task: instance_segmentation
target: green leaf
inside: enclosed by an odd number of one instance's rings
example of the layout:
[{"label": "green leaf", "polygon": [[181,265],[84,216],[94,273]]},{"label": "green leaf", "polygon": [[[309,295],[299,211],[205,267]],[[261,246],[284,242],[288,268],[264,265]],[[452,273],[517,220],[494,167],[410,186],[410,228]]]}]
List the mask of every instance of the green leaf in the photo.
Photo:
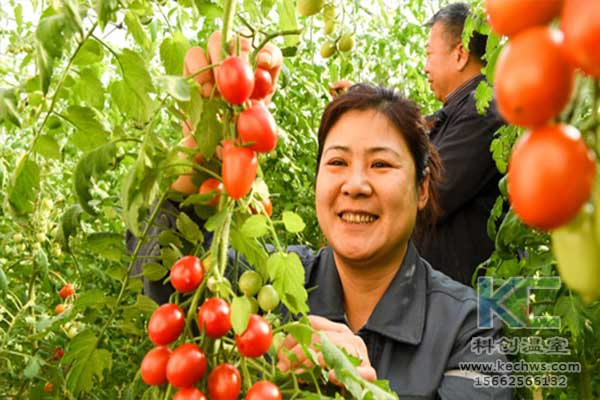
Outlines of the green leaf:
[{"label": "green leaf", "polygon": [[93,308],[107,305],[113,307],[116,303],[116,299],[106,294],[103,290],[99,289],[93,289],[84,291],[75,301],[74,305],[77,309],[82,310],[89,308]]},{"label": "green leaf", "polygon": [[164,265],[169,267],[169,268],[178,260],[183,256],[179,249],[174,247],[169,247],[171,248],[165,248],[161,249],[161,257],[163,264]]},{"label": "green leaf", "polygon": [[176,222],[176,226],[179,231],[186,240],[194,244],[203,241],[203,235],[198,226],[185,212],[181,212],[177,218]]},{"label": "green leaf", "polygon": [[[298,29],[296,18],[295,0],[284,0],[277,2],[277,7],[279,15],[279,28],[281,31],[290,30],[294,30]],[[299,35],[285,35],[284,38],[284,43],[286,47],[295,46],[299,41]]]},{"label": "green leaf", "polygon": [[147,263],[142,265],[143,276],[151,281],[158,281],[165,277],[168,272],[170,271],[161,264],[157,263]]},{"label": "green leaf", "polygon": [[232,230],[230,239],[232,247],[241,254],[250,265],[254,266],[255,270],[261,274],[265,279],[268,275],[267,270],[267,261],[268,255],[263,248],[258,244],[256,240],[247,236],[236,230]]},{"label": "green leaf", "polygon": [[284,211],[282,214],[282,219],[285,227],[288,232],[292,233],[296,233],[300,232],[305,229],[305,224],[302,219],[299,215],[293,212],[289,211]]},{"label": "green leaf", "polygon": [[241,229],[241,233],[246,236],[253,238],[264,236],[268,231],[268,222],[267,218],[263,215],[253,215],[246,219],[243,224]]},{"label": "green leaf", "polygon": [[0,267],[0,293],[4,293],[8,288],[8,280],[6,275],[2,267]]},{"label": "green leaf", "polygon": [[43,362],[37,355],[30,358],[23,372],[24,377],[28,379],[31,379],[39,375],[39,373],[41,369],[41,363]]},{"label": "green leaf", "polygon": [[308,347],[312,342],[312,338],[313,330],[309,324],[297,322],[293,322],[286,326],[286,331],[291,334],[298,343],[304,346]]},{"label": "green leaf", "polygon": [[234,298],[231,304],[231,321],[234,332],[238,335],[242,334],[246,330],[251,312],[252,306],[249,300],[246,296],[241,296]]},{"label": "green leaf", "polygon": [[89,202],[92,200],[91,190],[93,185],[92,178],[99,179],[101,175],[115,164],[115,159],[117,150],[117,146],[111,142],[95,149],[83,155],[77,164],[73,177],[74,181],[74,188],[79,201],[83,210],[92,215],[97,215],[97,212]]},{"label": "green leaf", "polygon": [[112,366],[112,355],[108,350],[102,349],[97,349],[98,340],[93,331],[88,329],[81,332],[71,340],[63,358],[62,363],[66,365],[72,364],[66,376],[68,389],[76,396],[82,392],[88,392],[92,390],[94,386],[94,378],[101,381],[104,370],[110,370]]},{"label": "green leaf", "polygon": [[80,218],[83,211],[82,207],[78,204],[74,204],[68,208],[62,216],[58,231],[57,238],[62,247],[64,251],[69,251],[69,239],[80,227]]},{"label": "green leaf", "polygon": [[204,102],[201,119],[194,132],[195,139],[198,145],[198,150],[208,159],[212,157],[221,139],[222,125],[218,118],[218,117],[224,104],[222,99],[212,99]]},{"label": "green leaf", "polygon": [[4,121],[9,121],[18,127],[22,126],[21,125],[20,119],[15,106],[17,99],[15,94],[13,90],[0,89],[0,124]]},{"label": "green leaf", "polygon": [[150,49],[152,44],[150,40],[146,34],[140,22],[139,18],[136,14],[131,11],[128,11],[125,16],[124,21],[128,28],[128,32],[132,35],[135,41],[146,51]]},{"label": "green leaf", "polygon": [[36,65],[37,73],[39,77],[40,89],[45,96],[48,91],[50,84],[51,79],[53,72],[53,67],[54,61],[48,55],[47,51],[42,46],[38,44],[36,47]]},{"label": "green leaf", "polygon": [[77,54],[73,61],[74,64],[80,66],[87,66],[102,61],[104,54],[104,49],[102,45],[96,40],[92,38],[88,38],[84,43]]},{"label": "green leaf", "polygon": [[286,254],[282,252],[278,252],[272,254],[267,261],[267,268],[269,277],[273,283],[273,285],[285,306],[294,314],[304,313],[308,312],[308,308],[307,303],[308,295],[304,286],[305,281],[304,268],[297,254],[293,253]]},{"label": "green leaf", "polygon": [[183,245],[180,239],[177,235],[173,230],[166,230],[161,232],[158,238],[158,242],[160,246],[165,247],[166,247],[172,244],[173,245],[179,248],[183,247]]},{"label": "green leaf", "polygon": [[40,276],[45,279],[48,274],[48,268],[49,264],[47,255],[43,248],[41,248],[34,251],[33,256],[34,264]]},{"label": "green leaf", "polygon": [[67,109],[65,117],[72,124],[77,128],[76,132],[71,138],[72,143],[83,151],[88,151],[105,144],[109,139],[109,134],[98,120],[96,114],[92,108],[77,106],[72,106]]},{"label": "green leaf", "polygon": [[61,156],[60,149],[59,145],[53,137],[49,135],[40,135],[37,139],[33,147],[33,151],[39,154],[48,159],[60,160]]},{"label": "green leaf", "polygon": [[120,261],[125,254],[124,241],[123,236],[119,234],[110,232],[96,232],[89,235],[86,241],[86,245],[89,250],[103,256],[108,259],[114,261]]},{"label": "green leaf", "polygon": [[95,0],[95,10],[98,17],[98,21],[101,28],[104,29],[106,25],[111,19],[111,15],[113,11],[116,7],[116,0]]},{"label": "green leaf", "polygon": [[180,76],[183,74],[183,62],[186,52],[191,46],[186,37],[180,32],[175,32],[172,37],[165,38],[160,47],[160,57],[166,72],[166,74]]},{"label": "green leaf", "polygon": [[82,101],[99,110],[103,110],[105,91],[103,85],[93,69],[89,68],[85,68],[81,72],[73,90]]},{"label": "green leaf", "polygon": [[43,47],[50,58],[60,58],[62,55],[63,49],[67,39],[67,34],[69,33],[66,19],[64,14],[60,13],[55,13],[53,9],[48,9],[43,13],[47,15],[40,19],[36,29],[35,35],[37,40]]},{"label": "green leaf", "polygon": [[227,216],[227,210],[224,209],[210,217],[206,222],[205,225],[205,229],[210,232],[215,232],[216,228],[222,226]]},{"label": "green leaf", "polygon": [[38,194],[40,185],[40,170],[36,162],[30,159],[26,152],[18,162],[10,183],[7,190],[7,200],[14,212],[18,215],[27,214],[33,212],[34,208],[34,202]]},{"label": "green leaf", "polygon": [[485,81],[481,81],[478,85],[476,89],[475,95],[476,103],[476,107],[479,114],[483,115],[489,106],[489,104],[493,97],[493,88]]},{"label": "green leaf", "polygon": [[182,77],[166,75],[158,78],[158,84],[161,89],[170,95],[175,99],[179,101],[188,101],[191,99],[190,95],[191,91],[191,87],[186,79]]}]

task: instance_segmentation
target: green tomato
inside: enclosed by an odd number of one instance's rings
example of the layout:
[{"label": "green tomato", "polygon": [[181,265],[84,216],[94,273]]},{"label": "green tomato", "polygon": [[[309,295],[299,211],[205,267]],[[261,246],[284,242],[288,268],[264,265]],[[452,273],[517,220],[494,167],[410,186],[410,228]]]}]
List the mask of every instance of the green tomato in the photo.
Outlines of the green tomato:
[{"label": "green tomato", "polygon": [[335,44],[328,41],[327,41],[322,44],[320,51],[320,53],[323,58],[328,58],[332,56],[336,52],[336,48]]},{"label": "green tomato", "polygon": [[266,312],[269,312],[276,308],[280,302],[280,298],[277,292],[272,285],[264,285],[260,290],[258,297],[258,303],[261,309]]},{"label": "green tomato", "polygon": [[23,235],[20,233],[15,233],[12,238],[15,243],[21,243],[23,240]]},{"label": "green tomato", "polygon": [[240,291],[244,294],[248,296],[254,296],[261,288],[263,283],[261,275],[255,271],[250,270],[244,272],[239,279],[238,283]]},{"label": "green tomato", "polygon": [[336,24],[335,20],[326,20],[324,25],[324,29],[323,30],[326,35],[331,35],[335,30],[335,26]]},{"label": "green tomato", "polygon": [[298,0],[297,5],[297,9],[299,13],[303,16],[308,17],[316,14],[322,9],[324,4],[324,0]]},{"label": "green tomato", "polygon": [[346,33],[342,34],[337,44],[338,49],[343,52],[346,52],[351,51],[355,44],[355,41],[353,35],[349,33]]},{"label": "green tomato", "polygon": [[251,308],[251,314],[256,314],[258,311],[259,305],[257,301],[254,297],[248,296],[246,296],[250,304]]}]

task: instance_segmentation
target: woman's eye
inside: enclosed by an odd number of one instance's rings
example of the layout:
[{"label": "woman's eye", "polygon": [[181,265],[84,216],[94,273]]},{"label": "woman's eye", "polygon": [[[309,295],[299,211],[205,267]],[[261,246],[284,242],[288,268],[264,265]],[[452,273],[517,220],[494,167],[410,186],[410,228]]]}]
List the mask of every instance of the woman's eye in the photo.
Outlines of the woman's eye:
[{"label": "woman's eye", "polygon": [[344,165],[344,162],[342,160],[338,159],[335,159],[328,161],[327,165],[340,166]]},{"label": "woman's eye", "polygon": [[384,161],[377,161],[372,164],[372,166],[375,168],[387,168],[391,166],[390,164]]}]

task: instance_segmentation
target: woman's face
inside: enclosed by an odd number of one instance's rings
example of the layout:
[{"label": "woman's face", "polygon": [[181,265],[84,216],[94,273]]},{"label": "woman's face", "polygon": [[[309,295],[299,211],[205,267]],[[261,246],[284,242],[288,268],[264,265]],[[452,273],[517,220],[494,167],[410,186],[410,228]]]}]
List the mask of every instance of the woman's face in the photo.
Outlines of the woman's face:
[{"label": "woman's face", "polygon": [[337,255],[351,262],[367,263],[387,260],[404,251],[414,228],[417,211],[426,205],[428,194],[424,184],[417,191],[414,162],[407,145],[401,134],[384,115],[374,110],[354,110],[343,115],[330,130],[323,147],[316,184],[316,212],[321,229]]}]

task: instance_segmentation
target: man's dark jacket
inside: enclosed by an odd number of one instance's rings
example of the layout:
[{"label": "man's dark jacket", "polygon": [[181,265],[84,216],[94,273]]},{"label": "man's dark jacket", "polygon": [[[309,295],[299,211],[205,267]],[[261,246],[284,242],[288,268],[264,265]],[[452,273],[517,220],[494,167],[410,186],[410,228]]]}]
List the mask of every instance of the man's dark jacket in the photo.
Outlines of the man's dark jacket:
[{"label": "man's dark jacket", "polygon": [[429,118],[434,124],[429,136],[440,154],[444,170],[442,183],[438,186],[442,215],[433,231],[416,242],[422,257],[429,261],[433,267],[460,282],[470,285],[472,276],[477,266],[491,255],[494,245],[487,233],[487,221],[495,201],[499,194],[498,183],[501,176],[496,167],[490,151],[490,147],[494,134],[503,124],[493,100],[482,116],[476,110],[475,90],[484,77],[479,75],[451,93],[443,107]]}]

